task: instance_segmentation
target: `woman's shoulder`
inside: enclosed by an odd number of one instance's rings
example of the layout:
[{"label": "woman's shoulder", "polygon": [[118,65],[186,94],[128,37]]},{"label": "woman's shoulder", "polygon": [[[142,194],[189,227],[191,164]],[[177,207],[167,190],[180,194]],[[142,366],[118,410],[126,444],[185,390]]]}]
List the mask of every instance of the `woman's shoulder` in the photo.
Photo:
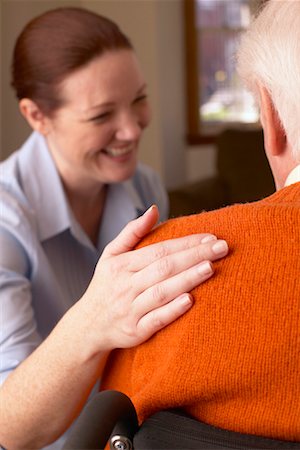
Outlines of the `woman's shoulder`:
[{"label": "woman's shoulder", "polygon": [[35,154],[33,150],[38,144],[40,138],[38,133],[32,133],[21,146],[7,157],[4,161],[0,162],[0,185],[1,189],[6,191],[15,192],[22,190],[22,164],[23,166],[25,161],[29,160],[28,163],[31,167],[32,174],[34,174],[35,168]]},{"label": "woman's shoulder", "polygon": [[21,162],[24,150],[24,145],[21,148],[13,153],[4,161],[0,163],[0,200],[1,204],[0,227],[15,235],[23,232],[28,235],[29,231],[34,229],[34,215],[24,189],[24,180],[22,176]]},{"label": "woman's shoulder", "polygon": [[0,193],[1,205],[2,213],[0,219],[1,224],[8,214],[16,213],[18,216],[25,207],[26,209],[26,197],[23,188],[20,176],[19,163],[19,151],[16,151],[0,164]]}]

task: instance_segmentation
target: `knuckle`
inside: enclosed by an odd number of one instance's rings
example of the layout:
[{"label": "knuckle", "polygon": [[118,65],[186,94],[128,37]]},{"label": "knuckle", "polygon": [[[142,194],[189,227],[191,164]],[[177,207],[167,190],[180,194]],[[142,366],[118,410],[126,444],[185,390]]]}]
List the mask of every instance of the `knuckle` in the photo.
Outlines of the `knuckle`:
[{"label": "knuckle", "polygon": [[185,291],[187,292],[194,288],[195,286],[199,284],[200,280],[200,278],[199,274],[197,270],[194,266],[181,273],[177,280],[177,288],[179,293]]},{"label": "knuckle", "polygon": [[152,318],[151,317],[152,326],[154,330],[159,330],[166,326],[167,324],[165,320],[163,318],[157,311],[153,311]]},{"label": "knuckle", "polygon": [[137,322],[135,319],[133,314],[129,311],[128,313],[128,310],[126,314],[125,314],[120,318],[118,327],[121,334],[126,340],[129,339],[131,341],[135,339],[137,335]]},{"label": "knuckle", "polygon": [[133,219],[128,222],[124,228],[124,230],[125,230],[131,233],[135,232],[136,226],[136,219]]},{"label": "knuckle", "polygon": [[191,249],[192,248],[199,246],[200,241],[201,242],[203,233],[199,235],[197,234],[193,234],[189,236],[188,237],[187,244],[187,248]]},{"label": "knuckle", "polygon": [[143,338],[151,335],[151,331],[152,323],[150,327],[150,325],[148,320],[144,320],[143,318],[138,322],[137,329],[137,333],[140,340],[141,338],[141,343],[144,339]]},{"label": "knuckle", "polygon": [[211,256],[210,246],[207,244],[203,245],[200,245],[196,250],[197,256],[200,261],[202,261],[210,258]]},{"label": "knuckle", "polygon": [[132,324],[126,324],[128,325],[124,326],[123,332],[125,336],[131,340],[135,339],[137,334],[136,329]]},{"label": "knuckle", "polygon": [[110,260],[110,269],[111,273],[116,274],[117,274],[123,270],[124,269],[124,265],[123,258],[122,259],[119,255],[118,257],[115,257]]},{"label": "knuckle", "polygon": [[173,271],[173,265],[169,258],[163,258],[158,261],[158,267],[157,269],[160,276],[167,277],[171,275]]},{"label": "knuckle", "polygon": [[159,306],[165,304],[166,300],[166,294],[161,284],[156,284],[156,285],[152,287],[152,291],[151,294],[153,303],[157,306]]},{"label": "knuckle", "polygon": [[113,247],[113,241],[112,241],[108,243],[105,247],[103,251],[99,260],[100,261],[105,260],[103,259],[109,258],[110,254],[111,255]]},{"label": "knuckle", "polygon": [[168,255],[168,251],[166,245],[163,243],[161,243],[155,247],[154,252],[154,256],[156,260],[162,259]]}]

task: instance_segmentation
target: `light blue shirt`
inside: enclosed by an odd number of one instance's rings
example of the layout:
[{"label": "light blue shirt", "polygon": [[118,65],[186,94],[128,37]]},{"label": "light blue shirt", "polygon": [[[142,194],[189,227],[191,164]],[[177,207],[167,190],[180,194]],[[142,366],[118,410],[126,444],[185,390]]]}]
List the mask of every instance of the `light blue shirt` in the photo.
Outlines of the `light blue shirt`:
[{"label": "light blue shirt", "polygon": [[129,181],[109,186],[101,225],[99,231],[97,249],[92,243],[75,218],[68,204],[60,178],[44,138],[37,133],[33,133],[21,148],[0,165],[0,325],[0,383],[4,380],[45,338],[68,309],[82,296],[93,274],[95,266],[106,244],[112,240],[128,222],[141,214],[154,203],[158,205],[162,221],[168,218],[168,203],[167,196],[156,173],[147,166],[139,164],[135,174]]}]

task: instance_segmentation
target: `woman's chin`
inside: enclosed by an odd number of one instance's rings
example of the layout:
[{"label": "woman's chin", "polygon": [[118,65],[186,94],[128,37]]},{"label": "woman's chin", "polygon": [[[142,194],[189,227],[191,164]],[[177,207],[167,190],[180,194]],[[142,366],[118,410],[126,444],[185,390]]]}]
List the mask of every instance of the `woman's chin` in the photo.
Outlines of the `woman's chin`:
[{"label": "woman's chin", "polygon": [[135,172],[137,164],[136,165],[136,161],[134,164],[131,164],[125,167],[119,168],[121,167],[117,167],[113,170],[109,170],[105,171],[103,169],[97,171],[96,178],[103,183],[108,184],[113,184],[125,182],[133,176]]},{"label": "woman's chin", "polygon": [[99,168],[99,175],[103,174],[106,179],[107,177],[107,183],[114,183],[123,182],[127,180],[132,177],[136,169],[137,165],[137,158],[136,153],[132,153],[118,157],[114,157],[114,158],[107,156],[106,161],[107,162],[106,167],[103,163],[103,157],[102,160],[101,168]]}]

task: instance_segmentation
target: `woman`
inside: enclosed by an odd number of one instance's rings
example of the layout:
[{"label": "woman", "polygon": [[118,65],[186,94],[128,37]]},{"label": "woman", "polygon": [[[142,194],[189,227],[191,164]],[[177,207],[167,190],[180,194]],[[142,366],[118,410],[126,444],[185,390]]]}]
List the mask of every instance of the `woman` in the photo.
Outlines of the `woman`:
[{"label": "woman", "polygon": [[[45,13],[28,24],[19,37],[14,51],[12,84],[18,98],[21,112],[34,131],[22,148],[1,165],[1,221],[0,225],[2,329],[1,372],[3,384],[1,394],[0,442],[6,448],[40,448],[54,441],[68,428],[80,411],[100,375],[107,353],[115,347],[129,347],[144,341],[161,328],[177,318],[191,307],[192,299],[186,292],[212,275],[211,261],[227,254],[227,244],[210,235],[195,235],[184,239],[133,251],[140,239],[153,228],[158,219],[157,204],[164,220],[167,215],[166,195],[156,175],[147,167],[137,164],[138,145],[143,131],[150,119],[145,82],[130,43],[114,23],[86,10],[74,8],[62,8]],[[148,209],[144,215],[128,225],[117,238],[113,240],[124,225]]]}]

